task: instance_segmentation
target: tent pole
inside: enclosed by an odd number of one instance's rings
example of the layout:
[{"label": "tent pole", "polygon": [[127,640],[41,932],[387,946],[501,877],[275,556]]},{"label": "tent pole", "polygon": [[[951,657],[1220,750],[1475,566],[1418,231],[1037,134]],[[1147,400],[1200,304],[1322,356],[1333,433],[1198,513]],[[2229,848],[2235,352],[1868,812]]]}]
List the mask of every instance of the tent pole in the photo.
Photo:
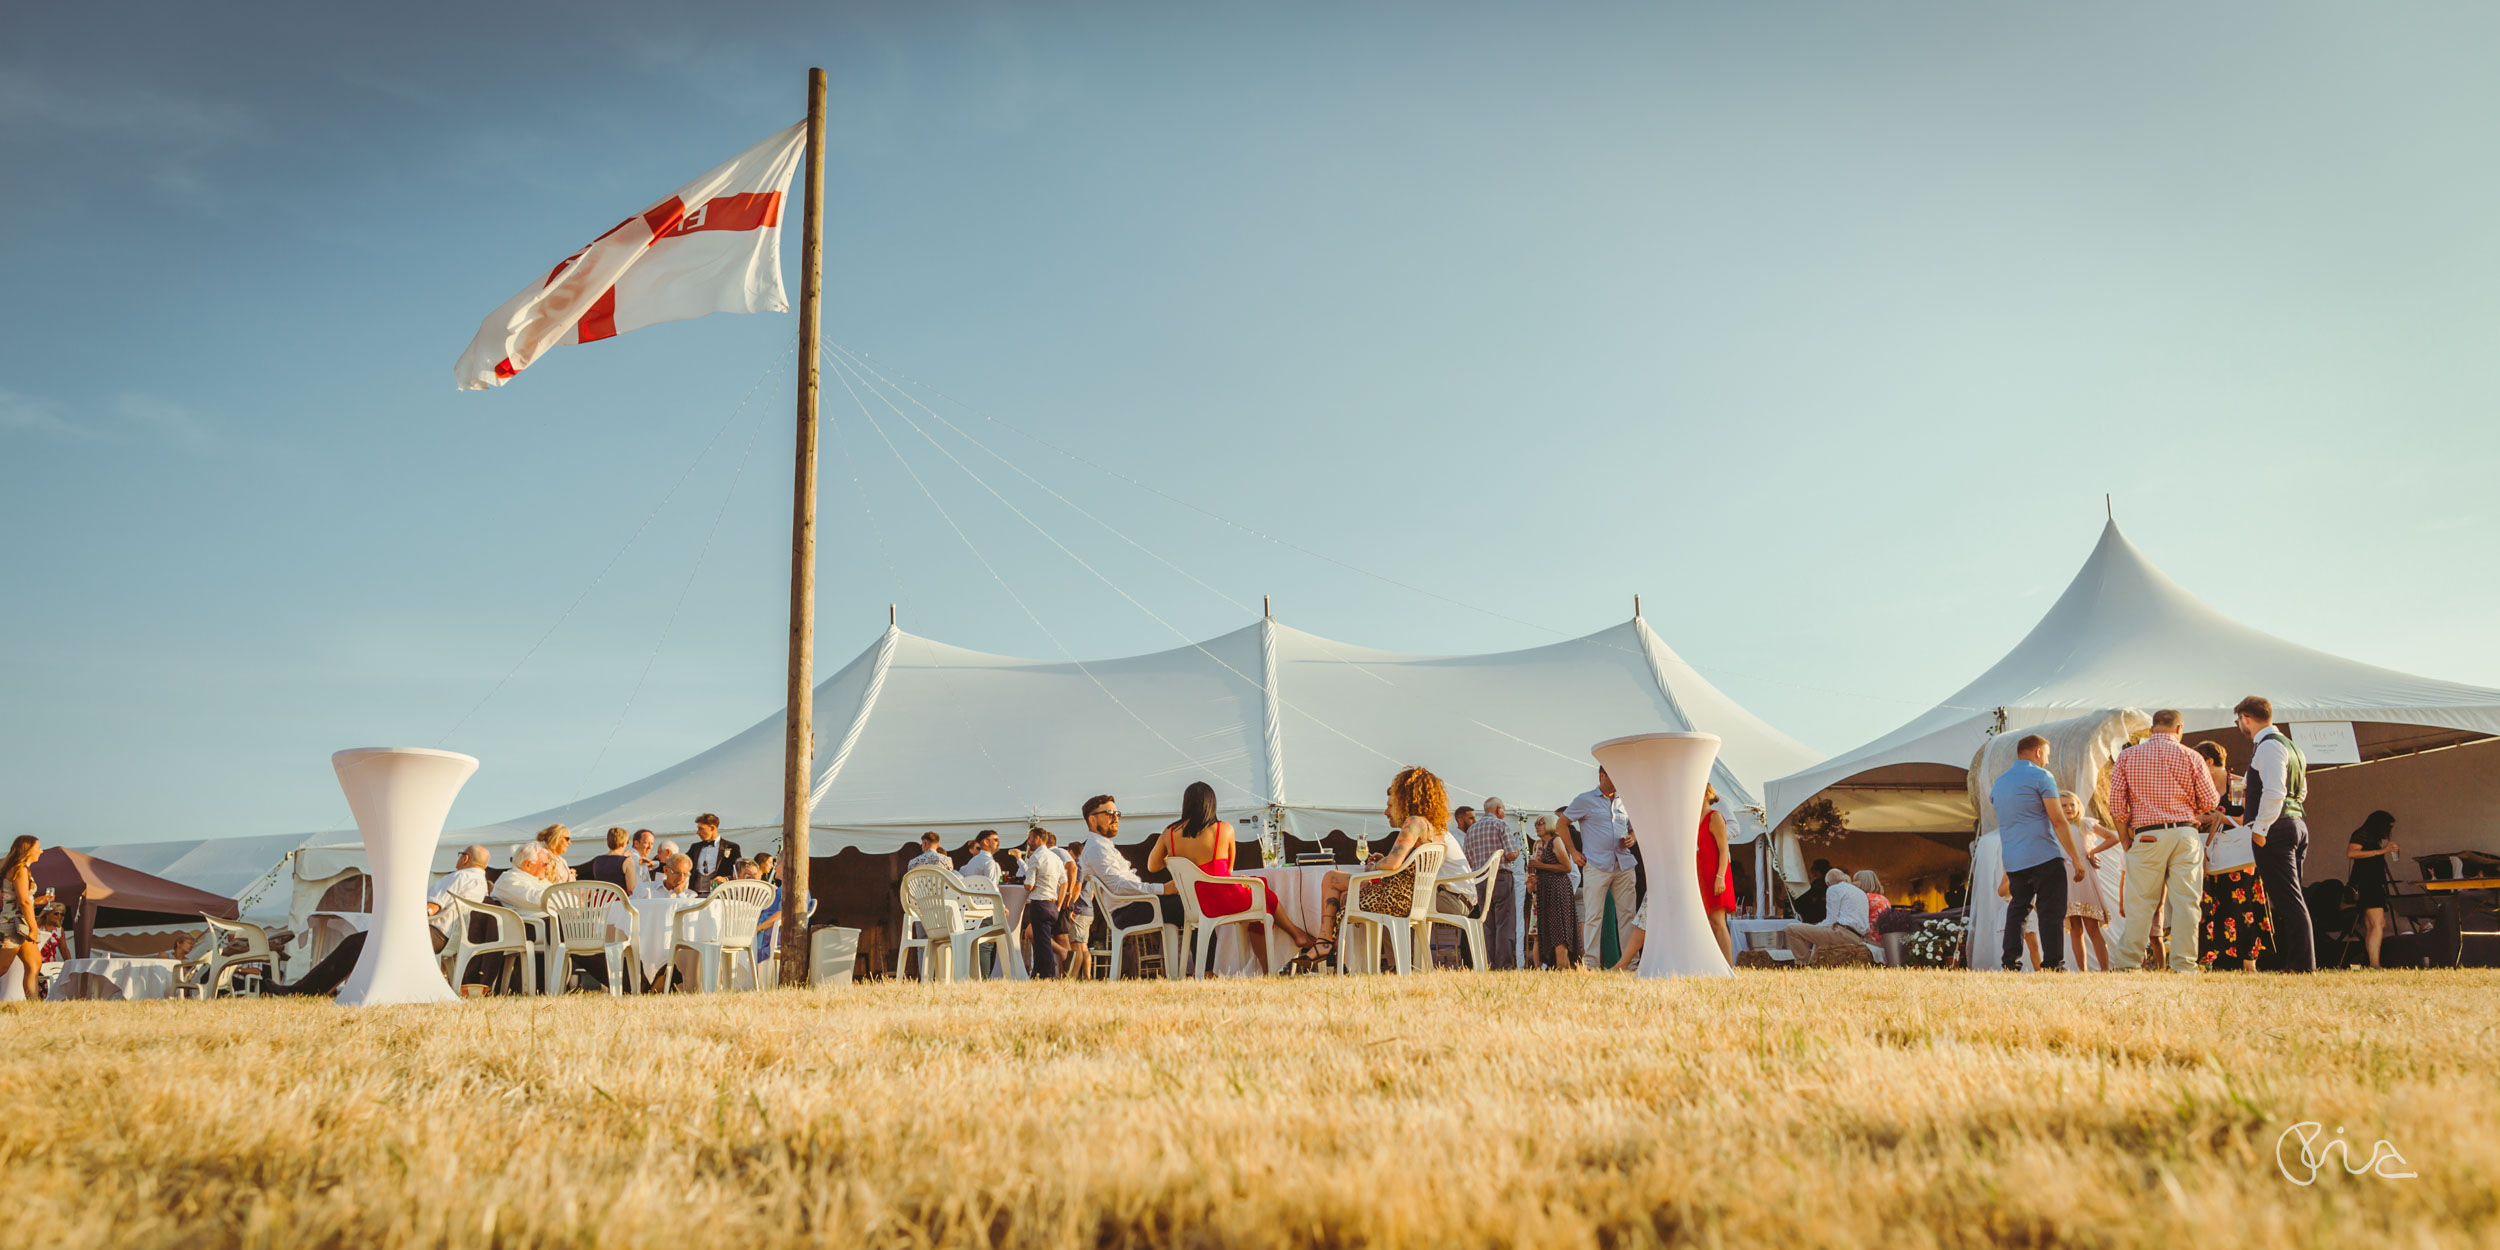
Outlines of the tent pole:
[{"label": "tent pole", "polygon": [[822,210],[826,76],[822,68],[809,69],[796,399],[796,447],[786,723],[779,959],[782,985],[803,987],[809,983],[810,767],[813,751],[812,702],[812,646],[814,622]]},{"label": "tent pole", "polygon": [[82,884],[73,889],[67,901],[67,911],[65,916],[74,937],[68,948],[72,957],[84,958],[93,956],[93,933],[96,909],[86,895],[86,886]]}]

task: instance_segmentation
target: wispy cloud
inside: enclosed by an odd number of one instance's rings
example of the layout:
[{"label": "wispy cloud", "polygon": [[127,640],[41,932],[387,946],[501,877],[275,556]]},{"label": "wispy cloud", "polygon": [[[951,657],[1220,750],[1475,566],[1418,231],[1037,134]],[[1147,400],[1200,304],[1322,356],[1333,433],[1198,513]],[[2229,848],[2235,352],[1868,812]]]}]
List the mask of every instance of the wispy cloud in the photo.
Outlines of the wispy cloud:
[{"label": "wispy cloud", "polygon": [[179,446],[195,452],[208,451],[219,442],[215,429],[204,417],[186,406],[159,396],[132,393],[116,397],[111,410],[129,435],[157,444]]},{"label": "wispy cloud", "polygon": [[230,101],[118,84],[109,91],[90,85],[64,83],[25,69],[0,68],[0,137],[16,141],[74,138],[115,143],[134,157],[130,164],[145,184],[167,200],[186,205],[213,205],[228,199],[214,176],[232,148],[267,143],[272,132],[250,109]]},{"label": "wispy cloud", "polygon": [[64,407],[57,402],[0,388],[0,434],[61,438],[76,438],[86,436],[86,431],[70,420]]},{"label": "wispy cloud", "polygon": [[221,442],[217,426],[195,410],[165,397],[141,393],[124,393],[97,407],[78,407],[53,399],[0,387],[0,438],[144,445],[171,448],[195,454],[211,451]]},{"label": "wispy cloud", "polygon": [[168,93],[157,89],[118,87],[110,91],[59,83],[22,69],[0,69],[0,121],[13,126],[40,127],[58,132],[156,139],[169,146],[250,141],[263,137],[264,128],[248,109],[230,102]]}]

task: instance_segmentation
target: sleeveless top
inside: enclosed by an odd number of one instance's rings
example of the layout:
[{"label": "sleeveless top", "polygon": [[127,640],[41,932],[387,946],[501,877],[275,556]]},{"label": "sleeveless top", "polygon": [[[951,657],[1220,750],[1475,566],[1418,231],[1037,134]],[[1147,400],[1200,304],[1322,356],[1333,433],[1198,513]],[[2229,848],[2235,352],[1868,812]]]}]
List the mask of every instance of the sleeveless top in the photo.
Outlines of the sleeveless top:
[{"label": "sleeveless top", "polygon": [[1417,874],[1417,852],[1423,844],[1422,835],[1430,831],[1431,824],[1422,817],[1410,817],[1407,825],[1401,828],[1400,835],[1404,836],[1417,824],[1423,825],[1409,846],[1406,861],[1399,871],[1388,877],[1363,884],[1359,900],[1362,910],[1379,914],[1394,915],[1412,910]]},{"label": "sleeveless top", "polygon": [[[1234,915],[1250,908],[1252,892],[1248,886],[1200,883],[1196,887],[1199,910],[1208,917]],[[1219,857],[1212,857],[1200,866],[1205,873],[1214,876],[1232,875],[1234,855],[1229,852]],[[1187,858],[1178,847],[1179,825],[1166,828],[1164,848],[1167,859],[1172,857]],[[1216,833],[1218,843],[1233,834],[1228,822],[1218,821],[1208,827],[1210,832]]]}]

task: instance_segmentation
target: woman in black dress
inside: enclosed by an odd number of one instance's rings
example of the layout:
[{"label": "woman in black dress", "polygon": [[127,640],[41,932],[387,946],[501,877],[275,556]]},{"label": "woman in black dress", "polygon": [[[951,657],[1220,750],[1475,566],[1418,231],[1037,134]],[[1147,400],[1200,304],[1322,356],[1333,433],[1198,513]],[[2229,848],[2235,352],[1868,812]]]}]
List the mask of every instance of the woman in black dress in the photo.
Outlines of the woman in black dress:
[{"label": "woman in black dress", "polygon": [[2370,967],[2379,969],[2381,944],[2389,929],[2389,862],[2399,851],[2392,837],[2393,815],[2384,810],[2373,811],[2353,834],[2347,851],[2351,864],[2348,881],[2363,923],[2365,949]]},{"label": "woman in black dress", "polygon": [[1581,966],[1581,926],[1577,894],[1570,881],[1576,855],[1569,839],[1570,827],[1567,818],[1559,814],[1537,819],[1538,847],[1528,864],[1535,883],[1537,922],[1535,961],[1539,966],[1569,970]]}]

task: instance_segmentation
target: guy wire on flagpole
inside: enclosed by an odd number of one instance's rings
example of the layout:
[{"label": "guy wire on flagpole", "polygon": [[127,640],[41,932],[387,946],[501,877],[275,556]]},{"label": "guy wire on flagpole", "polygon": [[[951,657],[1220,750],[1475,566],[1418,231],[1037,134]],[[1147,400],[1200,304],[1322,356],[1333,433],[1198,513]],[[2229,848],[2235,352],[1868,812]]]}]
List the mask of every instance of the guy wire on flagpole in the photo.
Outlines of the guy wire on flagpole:
[{"label": "guy wire on flagpole", "polygon": [[814,618],[821,260],[823,235],[822,200],[826,74],[822,68],[810,68],[808,80],[799,324],[788,689],[786,699],[780,953],[781,984],[802,987],[810,982],[809,904],[812,728],[812,650]]}]

